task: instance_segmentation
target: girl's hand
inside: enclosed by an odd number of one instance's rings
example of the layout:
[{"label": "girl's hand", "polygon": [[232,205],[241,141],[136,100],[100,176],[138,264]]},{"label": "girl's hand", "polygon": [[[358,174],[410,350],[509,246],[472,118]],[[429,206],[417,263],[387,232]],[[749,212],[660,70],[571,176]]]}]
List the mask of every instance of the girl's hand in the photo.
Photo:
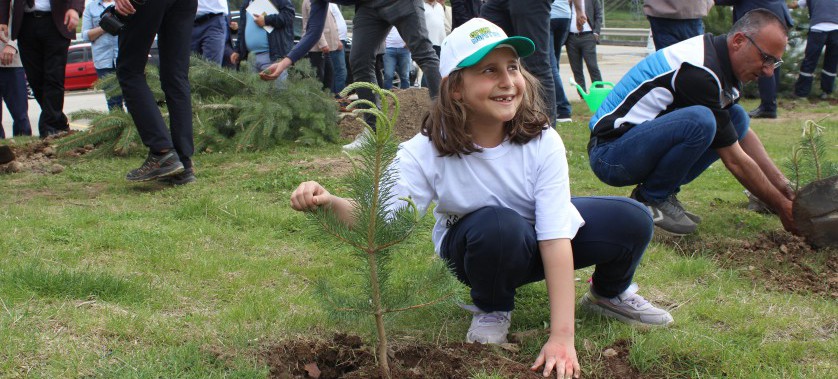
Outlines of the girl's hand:
[{"label": "girl's hand", "polygon": [[291,196],[291,205],[294,210],[301,211],[310,211],[322,206],[330,206],[332,201],[332,195],[323,187],[318,182],[311,181],[301,183]]},{"label": "girl's hand", "polygon": [[120,14],[124,16],[134,14],[136,10],[130,0],[115,0],[115,10]]},{"label": "girl's hand", "polygon": [[554,336],[552,334],[541,350],[539,355],[531,368],[532,371],[538,371],[539,367],[544,366],[543,373],[543,377],[548,377],[555,368],[557,378],[563,379],[568,378],[580,378],[581,372],[576,352],[573,341],[573,336],[565,337]]}]

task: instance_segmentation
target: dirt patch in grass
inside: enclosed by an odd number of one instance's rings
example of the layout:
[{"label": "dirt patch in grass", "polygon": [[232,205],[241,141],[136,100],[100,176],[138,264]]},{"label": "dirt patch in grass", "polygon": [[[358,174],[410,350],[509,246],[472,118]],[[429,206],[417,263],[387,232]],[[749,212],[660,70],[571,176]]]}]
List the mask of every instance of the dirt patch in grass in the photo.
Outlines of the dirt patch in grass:
[{"label": "dirt patch in grass", "polygon": [[632,366],[628,359],[630,347],[630,341],[626,340],[617,340],[615,343],[607,347],[600,352],[600,358],[597,363],[597,368],[593,374],[586,377],[588,378],[601,379],[619,378],[624,379],[638,379],[658,377],[658,376],[643,376],[636,368]]},{"label": "dirt patch in grass", "polygon": [[[337,334],[330,340],[297,339],[270,347],[263,355],[270,368],[269,378],[285,379],[290,378],[379,378],[378,369],[373,350],[370,346],[364,344],[359,337]],[[436,346],[426,344],[406,343],[393,343],[390,356],[391,376],[395,378],[466,378],[480,372],[499,375],[505,378],[538,378],[542,376],[529,371],[529,365],[501,355],[495,351],[495,347],[476,344],[452,343]]]},{"label": "dirt patch in grass", "polygon": [[[393,90],[399,100],[400,106],[400,110],[395,129],[395,135],[398,141],[403,142],[413,137],[420,131],[422,120],[429,108],[430,100],[428,92],[426,88],[411,88],[403,90]],[[342,116],[338,126],[341,132],[341,138],[348,139],[354,139],[361,131],[365,125],[352,114],[346,114]]]},{"label": "dirt patch in grass", "polygon": [[320,158],[309,161],[300,161],[295,164],[306,176],[342,177],[351,172],[353,167],[350,159],[345,156]]},{"label": "dirt patch in grass", "polygon": [[749,240],[725,239],[706,242],[703,246],[696,246],[711,251],[722,267],[737,269],[757,283],[762,283],[767,290],[778,290],[804,294],[815,294],[835,299],[838,298],[838,260],[834,259],[838,250],[827,248],[815,250],[800,237],[781,231],[766,231]]},{"label": "dirt patch in grass", "polygon": [[[512,351],[501,350],[496,346],[462,343],[448,343],[439,345],[412,343],[391,343],[390,364],[392,378],[467,378],[479,373],[495,375],[505,378],[542,378],[540,374],[529,371],[532,357],[524,356]],[[331,340],[297,339],[269,347],[262,355],[270,368],[269,378],[283,379],[294,378],[380,378],[373,348],[364,344],[359,337],[337,333]],[[609,378],[633,379],[666,377],[662,375],[644,375],[632,366],[628,359],[630,342],[626,340],[620,340],[598,352],[592,352],[592,358],[597,361],[584,368],[582,378],[604,379]]]},{"label": "dirt patch in grass", "polygon": [[[21,172],[31,172],[43,174],[57,174],[64,171],[64,167],[56,162],[57,155],[56,150],[52,145],[54,140],[70,134],[63,134],[59,136],[52,136],[45,139],[21,145],[11,144],[8,145],[14,155],[15,159],[10,162],[0,165],[0,174],[16,173]],[[75,149],[67,154],[70,156],[77,157],[86,154],[93,150],[94,146],[90,145]]]}]

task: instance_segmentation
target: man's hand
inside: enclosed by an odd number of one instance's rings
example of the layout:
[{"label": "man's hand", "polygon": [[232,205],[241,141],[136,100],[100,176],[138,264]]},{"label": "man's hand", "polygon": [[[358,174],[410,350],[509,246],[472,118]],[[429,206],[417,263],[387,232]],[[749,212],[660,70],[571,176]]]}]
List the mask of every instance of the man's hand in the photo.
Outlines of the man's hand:
[{"label": "man's hand", "polygon": [[239,60],[239,54],[236,52],[235,52],[231,54],[230,59],[233,64],[238,64]]},{"label": "man's hand", "polygon": [[586,24],[588,20],[587,16],[583,13],[578,13],[577,15],[576,22],[577,28],[580,32],[584,29],[584,25]]},{"label": "man's hand", "polygon": [[575,348],[573,344],[573,337],[562,337],[551,335],[541,350],[539,355],[531,368],[532,371],[537,371],[543,365],[542,375],[547,378],[555,368],[557,378],[563,379],[568,378],[579,378],[581,372]]},{"label": "man's hand", "polygon": [[286,57],[278,62],[273,64],[259,74],[260,78],[265,81],[276,80],[291,64],[291,60]]},{"label": "man's hand", "polygon": [[329,53],[330,51],[328,45],[324,45],[324,46],[320,48],[321,51],[324,55]]},{"label": "man's hand", "polygon": [[776,210],[778,215],[785,230],[796,235],[801,235],[794,220],[792,209],[792,201],[786,201],[781,208]]},{"label": "man's hand", "polygon": [[11,64],[12,60],[17,53],[17,50],[13,47],[9,45],[6,45],[0,53],[0,61],[3,65],[7,65]]},{"label": "man's hand", "polygon": [[78,12],[74,9],[69,9],[65,12],[64,23],[67,28],[67,30],[74,33],[78,24],[79,18]]},{"label": "man's hand", "polygon": [[136,10],[130,0],[115,0],[115,10],[120,14],[124,16],[129,15],[135,14]]},{"label": "man's hand", "polygon": [[239,27],[237,22],[233,21],[232,20],[229,24],[229,28],[234,31],[238,31],[238,27]]},{"label": "man's hand", "polygon": [[0,41],[7,43],[9,40],[8,29],[8,25],[6,24],[0,24]]},{"label": "man's hand", "polygon": [[264,27],[265,25],[265,19],[264,15],[260,14],[253,14],[254,20],[255,23],[260,27]]},{"label": "man's hand", "polygon": [[338,41],[338,44],[336,50],[338,51],[343,50],[343,46],[342,42]]}]

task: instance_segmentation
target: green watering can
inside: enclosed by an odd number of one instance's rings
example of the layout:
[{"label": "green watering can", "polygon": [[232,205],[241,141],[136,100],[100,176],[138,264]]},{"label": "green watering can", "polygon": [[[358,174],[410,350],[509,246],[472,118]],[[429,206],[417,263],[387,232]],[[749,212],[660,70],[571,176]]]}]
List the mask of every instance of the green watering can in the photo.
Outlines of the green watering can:
[{"label": "green watering can", "polygon": [[570,79],[569,82],[571,86],[575,86],[578,92],[582,97],[588,106],[592,113],[596,113],[601,104],[614,87],[614,84],[610,82],[600,81],[596,81],[591,84],[589,92],[585,92],[583,88],[572,79]]}]

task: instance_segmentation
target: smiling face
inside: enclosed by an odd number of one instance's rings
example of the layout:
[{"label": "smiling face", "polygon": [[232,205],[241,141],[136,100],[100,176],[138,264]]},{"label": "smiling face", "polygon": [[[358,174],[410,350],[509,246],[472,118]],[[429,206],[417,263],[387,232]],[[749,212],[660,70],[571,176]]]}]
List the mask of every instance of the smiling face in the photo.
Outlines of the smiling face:
[{"label": "smiling face", "polygon": [[468,112],[468,128],[481,127],[493,128],[498,127],[503,127],[503,123],[512,120],[521,104],[526,86],[525,80],[519,69],[520,63],[516,54],[511,48],[504,47],[495,49],[484,57],[480,62],[470,67],[462,69],[462,85],[452,93],[452,97],[463,102]]},{"label": "smiling face", "polygon": [[743,33],[737,32],[728,43],[729,52],[734,73],[737,78],[744,83],[756,80],[759,76],[769,77],[773,75],[774,69],[772,62],[766,62],[763,57],[763,53],[775,59],[782,57],[787,43],[787,38],[779,25],[773,24],[768,24],[757,33],[747,36]]}]

